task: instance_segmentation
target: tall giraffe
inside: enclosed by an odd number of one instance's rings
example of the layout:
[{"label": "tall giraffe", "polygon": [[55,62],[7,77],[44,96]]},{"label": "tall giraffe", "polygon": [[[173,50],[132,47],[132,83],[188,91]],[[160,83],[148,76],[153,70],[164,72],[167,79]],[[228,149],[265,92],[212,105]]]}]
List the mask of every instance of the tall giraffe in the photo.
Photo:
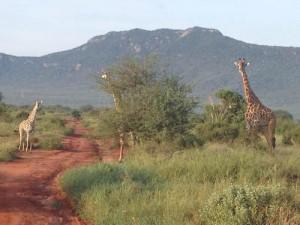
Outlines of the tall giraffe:
[{"label": "tall giraffe", "polygon": [[262,134],[266,138],[270,151],[273,152],[276,144],[275,132],[276,124],[276,118],[274,114],[271,109],[263,105],[259,99],[255,94],[251,88],[249,83],[248,76],[244,68],[249,65],[244,58],[240,58],[234,62],[235,65],[241,75],[243,83],[244,93],[247,105],[245,116],[246,123],[247,125],[247,129],[251,132],[255,134]]},{"label": "tall giraffe", "polygon": [[[34,128],[36,115],[37,111],[39,108],[40,104],[42,104],[42,101],[39,101],[41,102],[36,101],[34,106],[27,119],[22,121],[19,125],[19,134],[20,138],[19,143],[19,148],[17,149],[21,150],[21,144],[22,146],[22,150],[24,151],[23,132],[27,133],[26,134],[26,152],[28,151],[29,143],[29,136],[31,132],[32,132]],[[30,152],[32,149],[32,143],[30,143]]]},{"label": "tall giraffe", "polygon": [[[113,98],[115,106],[115,109],[117,113],[120,113],[121,111],[121,93],[111,84],[111,80],[109,74],[102,72],[101,77],[101,78],[105,80],[111,88]],[[125,135],[121,128],[118,129],[119,135],[119,143],[120,147],[119,152],[119,157],[118,161],[121,162],[123,158],[124,149],[124,145],[125,141],[124,142]]]}]

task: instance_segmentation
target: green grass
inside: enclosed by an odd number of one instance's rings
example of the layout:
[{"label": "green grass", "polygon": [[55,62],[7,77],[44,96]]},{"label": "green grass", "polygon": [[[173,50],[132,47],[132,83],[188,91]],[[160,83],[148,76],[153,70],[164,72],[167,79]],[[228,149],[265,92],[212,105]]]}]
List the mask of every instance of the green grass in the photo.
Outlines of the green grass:
[{"label": "green grass", "polygon": [[[197,224],[210,225],[208,214],[203,214],[206,205],[211,201],[212,196],[222,195],[224,189],[229,190],[235,185],[260,191],[259,187],[263,186],[270,187],[279,185],[288,193],[297,193],[287,202],[276,201],[277,190],[269,189],[264,190],[274,196],[270,204],[277,204],[273,213],[267,215],[267,222],[282,215],[282,221],[288,217],[294,219],[299,215],[298,208],[293,204],[300,193],[298,189],[300,174],[300,156],[296,147],[285,148],[280,147],[274,156],[258,150],[239,148],[231,148],[226,145],[210,144],[201,149],[188,150],[176,153],[171,157],[163,155],[150,155],[141,149],[137,149],[127,158],[123,164],[97,164],[74,169],[66,172],[60,181],[64,191],[68,193],[76,203],[78,214],[92,224],[99,224],[103,225],[110,224],[139,224],[144,225],[149,224],[162,225]],[[224,216],[217,224],[236,224],[243,225],[248,223],[229,223]],[[288,210],[283,212],[278,204],[285,204],[289,205]]]}]

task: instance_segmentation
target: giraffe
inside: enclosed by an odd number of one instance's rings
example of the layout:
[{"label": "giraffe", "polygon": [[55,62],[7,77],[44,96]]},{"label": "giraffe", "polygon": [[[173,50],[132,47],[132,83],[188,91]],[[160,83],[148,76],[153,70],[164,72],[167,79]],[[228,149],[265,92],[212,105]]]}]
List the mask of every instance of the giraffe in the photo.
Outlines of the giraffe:
[{"label": "giraffe", "polygon": [[[101,76],[101,78],[107,82],[107,83],[111,88],[111,90],[114,102],[116,112],[119,113],[121,112],[121,93],[112,85],[111,80],[111,79],[108,73],[102,71]],[[123,158],[124,149],[124,145],[125,141],[124,142],[125,135],[121,128],[118,129],[119,135],[119,143],[120,147],[119,152],[119,157],[118,161],[121,162]]]},{"label": "giraffe", "polygon": [[251,63],[246,62],[245,58],[239,58],[234,64],[238,70],[241,75],[243,83],[244,93],[247,105],[247,108],[245,114],[246,126],[247,130],[254,134],[261,134],[265,137],[271,152],[275,149],[276,141],[275,134],[276,122],[276,118],[274,114],[271,109],[263,105],[259,99],[255,94],[251,88],[249,83],[248,76],[246,72],[245,67]]},{"label": "giraffe", "polygon": [[[37,111],[42,103],[42,101],[38,102],[39,101],[36,101],[34,106],[27,119],[22,121],[19,125],[19,137],[20,135],[19,145],[18,149],[21,150],[21,144],[22,146],[22,151],[24,151],[23,132],[27,133],[26,134],[26,147],[25,151],[27,152],[28,151],[29,143],[29,138],[30,132],[32,132],[34,128],[35,120]],[[32,143],[30,143],[30,146],[29,151],[33,150],[32,149]]]}]

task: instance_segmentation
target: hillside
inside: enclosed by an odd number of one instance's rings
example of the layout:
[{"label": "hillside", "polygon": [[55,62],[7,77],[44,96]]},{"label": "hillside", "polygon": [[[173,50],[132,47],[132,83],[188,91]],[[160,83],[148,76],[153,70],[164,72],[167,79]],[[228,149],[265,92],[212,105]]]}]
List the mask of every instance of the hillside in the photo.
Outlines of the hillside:
[{"label": "hillside", "polygon": [[0,54],[0,91],[4,94],[6,103],[27,104],[38,98],[43,98],[46,104],[61,104],[75,106],[91,104],[96,105],[104,105],[110,103],[110,98],[97,90],[95,80],[97,72],[127,55],[142,56],[152,53],[159,55],[161,60],[168,65],[171,72],[183,77],[184,81],[192,84],[195,95],[204,101],[216,90],[222,88],[228,88],[242,92],[241,79],[233,65],[233,61],[241,55],[252,63],[248,70],[252,87],[265,104],[275,108],[285,109],[300,117],[300,60],[300,48],[264,46],[245,43],[223,35],[218,30],[196,27],[183,30],[162,29],[151,31],[136,29],[119,32],[112,32],[92,38],[86,43],[76,48],[39,57],[18,57],[4,54]]}]

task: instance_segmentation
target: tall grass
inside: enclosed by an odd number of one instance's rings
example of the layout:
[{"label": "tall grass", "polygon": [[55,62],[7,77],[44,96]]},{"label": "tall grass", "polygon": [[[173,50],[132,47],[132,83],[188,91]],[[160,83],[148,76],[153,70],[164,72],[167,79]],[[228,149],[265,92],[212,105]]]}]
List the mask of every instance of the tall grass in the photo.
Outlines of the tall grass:
[{"label": "tall grass", "polygon": [[[206,206],[211,201],[211,196],[217,196],[222,195],[224,189],[232,188],[232,185],[247,186],[256,191],[258,186],[281,186],[289,193],[299,193],[298,187],[300,172],[300,157],[296,150],[281,149],[273,156],[265,152],[251,149],[239,148],[231,148],[226,145],[212,144],[200,149],[188,150],[176,153],[169,157],[162,155],[151,155],[140,149],[135,149],[134,153],[129,156],[123,164],[97,164],[67,171],[60,181],[63,188],[73,199],[77,204],[77,212],[92,224],[146,224],[173,225],[190,224],[210,224],[203,213]],[[296,201],[294,195],[291,195],[288,214],[295,219],[298,214],[298,209],[294,203]],[[283,203],[277,200],[277,192],[267,188],[265,191],[274,197],[271,204]],[[279,213],[280,205],[276,205],[278,210],[266,215],[268,220],[263,221],[269,221]],[[216,224],[227,224],[227,218],[223,217],[219,221],[225,222]],[[242,225],[247,223],[229,223]]]}]

